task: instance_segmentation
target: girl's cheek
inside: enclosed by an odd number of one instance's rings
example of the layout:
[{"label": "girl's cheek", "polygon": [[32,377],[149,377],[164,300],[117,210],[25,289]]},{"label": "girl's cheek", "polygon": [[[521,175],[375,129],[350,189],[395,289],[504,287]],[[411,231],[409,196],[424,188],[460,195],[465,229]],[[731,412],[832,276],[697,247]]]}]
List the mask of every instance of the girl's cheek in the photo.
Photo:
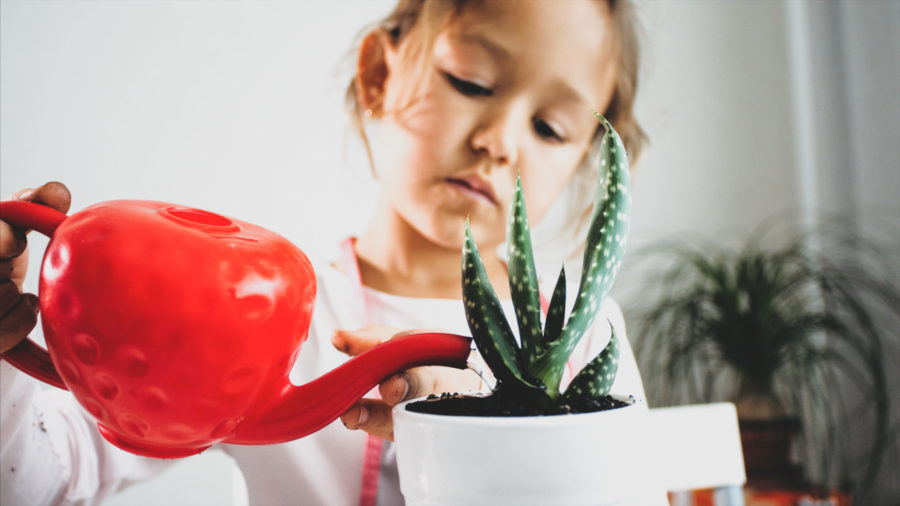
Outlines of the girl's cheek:
[{"label": "girl's cheek", "polygon": [[527,162],[527,169],[523,169],[523,191],[525,195],[527,208],[529,212],[529,221],[536,223],[547,213],[562,191],[574,176],[580,159],[580,151],[575,148],[557,152],[534,150]]},{"label": "girl's cheek", "polygon": [[397,116],[398,122],[410,130],[419,134],[425,134],[439,130],[449,121],[453,121],[457,117],[465,112],[460,110],[461,104],[446,92],[432,82],[420,97],[406,108],[400,111]]}]

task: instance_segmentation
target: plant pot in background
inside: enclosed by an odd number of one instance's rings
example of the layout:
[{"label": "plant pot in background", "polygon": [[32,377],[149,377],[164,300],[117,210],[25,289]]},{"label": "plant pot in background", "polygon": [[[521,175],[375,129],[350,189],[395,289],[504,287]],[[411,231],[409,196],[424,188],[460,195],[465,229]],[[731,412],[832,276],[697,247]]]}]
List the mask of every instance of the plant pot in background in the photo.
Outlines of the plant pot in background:
[{"label": "plant pot in background", "polygon": [[[864,237],[837,216],[826,228],[785,234],[780,241],[768,226],[736,248],[723,247],[720,240],[679,240],[652,245],[642,254],[644,261],[635,267],[647,281],[641,284],[640,302],[631,307],[632,335],[648,398],[653,405],[677,405],[726,399],[736,403],[743,437],[749,486],[801,484],[819,489],[852,491],[859,504],[873,502],[866,497],[888,473],[880,472],[889,464],[896,466],[897,452],[891,453],[896,402],[886,375],[894,366],[891,353],[900,327],[900,285],[894,279],[898,256],[875,237]],[[797,467],[790,462],[794,445],[800,458]],[[897,236],[894,227],[882,236],[894,242]],[[862,441],[850,440],[851,433],[865,435]]]},{"label": "plant pot in background", "polygon": [[747,476],[747,485],[756,488],[785,487],[789,488],[801,486],[804,482],[802,468],[792,460],[792,451],[801,429],[800,420],[794,416],[767,420],[757,419],[739,419],[741,439]]}]

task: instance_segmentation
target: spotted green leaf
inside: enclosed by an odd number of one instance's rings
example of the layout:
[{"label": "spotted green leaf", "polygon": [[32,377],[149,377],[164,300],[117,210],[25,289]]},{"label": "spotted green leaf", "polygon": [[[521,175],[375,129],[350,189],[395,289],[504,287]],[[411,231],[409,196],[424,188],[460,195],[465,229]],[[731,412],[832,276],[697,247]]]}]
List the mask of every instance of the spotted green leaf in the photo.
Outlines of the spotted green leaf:
[{"label": "spotted green leaf", "polygon": [[598,116],[606,128],[606,132],[601,142],[600,165],[597,199],[588,231],[581,278],[573,309],[559,339],[549,344],[532,368],[535,375],[544,381],[548,389],[558,388],[567,360],[581,338],[593,324],[597,314],[614,281],[623,257],[629,225],[630,201],[629,164],[624,146],[618,135],[605,118]]},{"label": "spotted green leaf", "polygon": [[565,269],[563,265],[561,270],[549,304],[544,331],[544,343],[549,343],[553,342],[559,338],[562,331],[565,313],[566,284]]},{"label": "spotted green leaf", "polygon": [[507,246],[509,287],[517,319],[523,357],[526,363],[534,362],[540,349],[542,339],[541,322],[540,294],[534,260],[527,213],[520,179],[517,175],[515,194],[507,226]]},{"label": "spotted green leaf", "polygon": [[561,404],[570,403],[575,399],[598,398],[608,394],[616,376],[620,351],[619,340],[611,324],[610,325],[612,332],[610,340],[608,344],[601,353],[585,366],[575,377],[559,400]]},{"label": "spotted green leaf", "polygon": [[463,300],[468,324],[474,340],[479,351],[496,378],[501,382],[522,384],[527,387],[537,388],[535,384],[525,378],[521,365],[521,355],[513,333],[508,323],[495,291],[491,284],[467,222],[462,256]]}]

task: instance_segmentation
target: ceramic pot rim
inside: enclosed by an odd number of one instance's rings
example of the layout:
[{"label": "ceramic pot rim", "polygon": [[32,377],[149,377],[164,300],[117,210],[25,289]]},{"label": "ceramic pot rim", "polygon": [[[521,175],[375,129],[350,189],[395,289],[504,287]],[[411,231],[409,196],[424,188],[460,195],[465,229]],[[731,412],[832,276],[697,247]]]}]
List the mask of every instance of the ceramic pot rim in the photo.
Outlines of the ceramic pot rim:
[{"label": "ceramic pot rim", "polygon": [[406,409],[407,404],[424,400],[424,397],[408,400],[398,404],[392,409],[393,418],[402,418],[410,422],[415,422],[444,425],[507,428],[546,426],[561,427],[591,424],[595,421],[609,416],[627,416],[636,411],[647,411],[646,401],[630,396],[613,394],[614,398],[628,403],[630,405],[612,409],[587,413],[527,416],[509,416],[501,417],[446,415],[413,412]]}]

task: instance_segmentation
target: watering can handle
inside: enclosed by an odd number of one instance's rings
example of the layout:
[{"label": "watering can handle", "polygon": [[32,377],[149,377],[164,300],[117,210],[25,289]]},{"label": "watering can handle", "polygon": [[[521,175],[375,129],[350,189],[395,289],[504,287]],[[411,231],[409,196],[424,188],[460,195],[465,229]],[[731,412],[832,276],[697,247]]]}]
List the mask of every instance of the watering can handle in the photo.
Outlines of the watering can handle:
[{"label": "watering can handle", "polygon": [[[0,203],[0,219],[17,228],[33,229],[51,238],[59,225],[67,218],[65,214],[46,206],[24,201],[5,201]],[[67,388],[55,367],[47,350],[39,346],[30,339],[25,339],[11,349],[0,355],[4,359],[17,368],[42,381],[62,389]]]}]

